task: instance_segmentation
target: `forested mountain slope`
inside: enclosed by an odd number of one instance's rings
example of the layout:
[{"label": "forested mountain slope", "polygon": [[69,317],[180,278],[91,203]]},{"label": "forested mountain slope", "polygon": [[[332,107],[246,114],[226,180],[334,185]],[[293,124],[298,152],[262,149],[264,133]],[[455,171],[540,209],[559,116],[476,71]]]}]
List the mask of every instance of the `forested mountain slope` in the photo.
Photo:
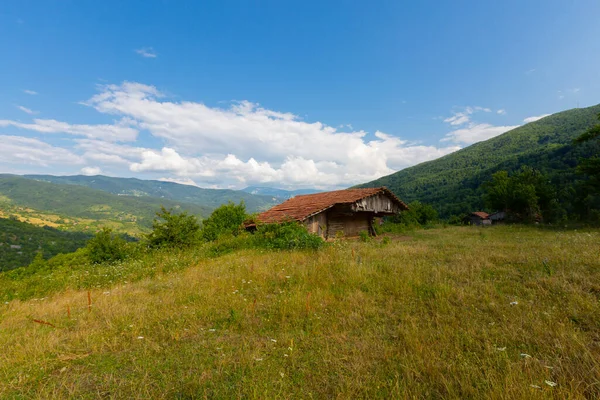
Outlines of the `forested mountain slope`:
[{"label": "forested mountain slope", "polygon": [[571,141],[598,122],[597,116],[600,111],[600,104],[592,107],[574,109],[554,114],[510,131],[492,139],[474,144],[461,150],[432,161],[426,162],[358,186],[363,187],[386,186],[406,202],[417,200],[433,205],[444,216],[482,209],[484,207],[479,187],[482,182],[489,180],[494,172],[500,170],[515,171],[525,164],[538,169],[549,177],[566,199],[573,190],[575,181],[580,178],[575,169],[579,158],[600,153],[600,145],[592,142],[574,146]]},{"label": "forested mountain slope", "polygon": [[134,178],[118,178],[99,175],[95,176],[85,176],[81,175],[73,176],[27,175],[24,177],[55,183],[85,186],[91,188],[123,196],[146,197],[154,197],[195,204],[211,209],[215,208],[230,201],[237,203],[244,201],[248,210],[252,212],[268,209],[279,201],[274,200],[272,195],[263,196],[235,190],[223,189],[207,189],[170,182],[150,180],[142,180]]},{"label": "forested mountain slope", "polygon": [[161,205],[180,211],[184,210],[199,217],[206,217],[210,214],[211,208],[164,198],[121,196],[82,186],[50,183],[12,175],[0,175],[0,216],[17,216],[20,220],[38,225],[48,225],[71,230],[80,230],[93,233],[101,226],[109,226],[121,232],[136,234],[150,228],[155,215]]},{"label": "forested mountain slope", "polygon": [[0,218],[0,271],[4,271],[22,266],[29,265],[37,253],[41,253],[44,258],[49,258],[60,253],[70,253],[83,246],[92,235],[80,232],[67,232],[58,230],[47,226],[41,227],[11,219]]}]

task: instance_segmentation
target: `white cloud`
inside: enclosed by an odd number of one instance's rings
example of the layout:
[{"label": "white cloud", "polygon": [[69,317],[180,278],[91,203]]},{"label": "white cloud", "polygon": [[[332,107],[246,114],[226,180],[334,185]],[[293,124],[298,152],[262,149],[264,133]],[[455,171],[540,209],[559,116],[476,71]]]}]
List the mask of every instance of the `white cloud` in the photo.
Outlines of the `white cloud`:
[{"label": "white cloud", "polygon": [[181,179],[166,177],[165,177],[157,179],[160,181],[176,183],[186,185],[194,186],[198,186],[193,180],[188,178]]},{"label": "white cloud", "polygon": [[155,58],[158,56],[152,47],[143,47],[145,48],[136,49],[135,52],[143,57],[148,58]]},{"label": "white cloud", "polygon": [[26,113],[31,115],[36,114],[37,114],[37,112],[30,109],[26,107],[19,105],[15,106],[20,110]]},{"label": "white cloud", "polygon": [[39,94],[35,91],[26,89],[22,91],[25,93],[31,95],[35,95]]},{"label": "white cloud", "polygon": [[[120,85],[102,86],[100,92],[84,103],[103,113],[117,115],[139,128],[149,131],[153,136],[166,142],[162,149],[127,149],[114,143],[102,148],[88,141],[80,141],[78,146],[86,150],[85,157],[90,159],[111,158],[113,162],[129,163],[130,171],[139,172],[172,173],[179,179],[193,179],[197,182],[208,183],[218,182],[222,185],[274,182],[280,185],[304,185],[347,186],[376,178],[402,168],[458,150],[458,146],[441,147],[413,145],[383,132],[376,132],[371,139],[365,131],[355,131],[347,124],[348,132],[317,122],[305,122],[292,113],[273,111],[247,101],[233,103],[227,108],[210,107],[197,102],[170,102],[154,87],[138,83],[126,82]],[[475,111],[492,111],[478,106]]]},{"label": "white cloud", "polygon": [[457,126],[472,122],[471,121],[471,115],[477,112],[483,111],[484,112],[491,112],[491,109],[489,108],[478,106],[470,107],[472,106],[466,106],[463,111],[454,112],[454,115],[443,120],[445,122],[452,124],[450,125]]},{"label": "white cloud", "polygon": [[536,121],[541,119],[547,116],[552,115],[550,114],[544,114],[537,116],[533,116],[525,118],[523,121],[524,123],[528,123]]},{"label": "white cloud", "polygon": [[445,136],[441,141],[445,142],[450,141],[456,143],[470,144],[489,139],[504,133],[510,130],[517,128],[520,125],[510,126],[495,126],[485,123],[473,123],[468,125],[468,127],[452,131]]},{"label": "white cloud", "polygon": [[530,69],[525,72],[525,74],[529,75],[536,71],[536,69],[534,68],[532,69]]},{"label": "white cloud", "polygon": [[80,172],[84,175],[92,176],[95,175],[100,175],[102,172],[101,168],[97,167],[85,167],[80,170]]},{"label": "white cloud", "polygon": [[20,164],[35,165],[45,167],[56,164],[65,165],[72,165],[81,164],[83,161],[81,157],[64,148],[53,146],[37,139],[18,136],[4,135],[0,135],[0,162],[10,164]]},{"label": "white cloud", "polygon": [[[465,107],[464,111],[455,112],[453,116],[443,120],[453,126],[464,126],[445,135],[441,142],[451,142],[465,144],[470,144],[489,139],[515,128],[519,126],[496,126],[486,123],[476,122],[472,120],[472,115],[480,111],[488,113],[492,111],[491,109],[479,106],[473,107]],[[496,114],[503,115],[507,112],[503,109],[499,109]]]},{"label": "white cloud", "polygon": [[112,125],[84,125],[70,124],[63,122],[50,119],[34,119],[34,123],[25,123],[9,120],[0,120],[0,127],[6,127],[11,126],[22,129],[30,130],[42,133],[64,133],[109,141],[134,141],[138,135],[138,130],[130,126],[134,122],[123,118],[119,123]]}]

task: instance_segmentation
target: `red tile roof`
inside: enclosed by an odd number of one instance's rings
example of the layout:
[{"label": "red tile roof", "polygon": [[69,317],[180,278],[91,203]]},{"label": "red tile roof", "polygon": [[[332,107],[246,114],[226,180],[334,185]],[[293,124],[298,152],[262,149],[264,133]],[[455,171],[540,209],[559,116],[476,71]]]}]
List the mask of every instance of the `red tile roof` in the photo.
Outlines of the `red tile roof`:
[{"label": "red tile roof", "polygon": [[489,218],[489,214],[485,212],[473,212],[470,214],[480,217],[482,219],[487,219]]},{"label": "red tile roof", "polygon": [[257,216],[257,221],[264,223],[276,223],[288,220],[293,220],[302,221],[309,217],[334,206],[338,204],[350,204],[367,197],[369,197],[383,192],[399,204],[401,209],[408,209],[408,207],[389,190],[383,186],[378,188],[349,189],[297,196],[286,201],[262,213]]}]

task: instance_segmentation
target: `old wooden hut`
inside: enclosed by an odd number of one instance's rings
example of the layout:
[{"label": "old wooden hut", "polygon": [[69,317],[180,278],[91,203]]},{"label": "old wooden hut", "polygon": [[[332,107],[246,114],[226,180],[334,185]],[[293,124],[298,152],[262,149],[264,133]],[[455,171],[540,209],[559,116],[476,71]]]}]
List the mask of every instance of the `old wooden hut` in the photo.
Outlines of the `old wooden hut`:
[{"label": "old wooden hut", "polygon": [[466,216],[464,222],[473,225],[491,225],[491,221],[489,218],[489,214],[485,212],[479,211],[475,212],[473,212]]},{"label": "old wooden hut", "polygon": [[363,230],[374,236],[373,222],[374,218],[395,214],[408,208],[405,203],[396,197],[391,191],[384,187],[378,188],[351,189],[296,196],[258,215],[257,223],[281,223],[287,221],[297,221],[303,223],[307,228],[309,232],[317,234],[326,239],[335,237],[339,235],[348,236],[356,236]]}]

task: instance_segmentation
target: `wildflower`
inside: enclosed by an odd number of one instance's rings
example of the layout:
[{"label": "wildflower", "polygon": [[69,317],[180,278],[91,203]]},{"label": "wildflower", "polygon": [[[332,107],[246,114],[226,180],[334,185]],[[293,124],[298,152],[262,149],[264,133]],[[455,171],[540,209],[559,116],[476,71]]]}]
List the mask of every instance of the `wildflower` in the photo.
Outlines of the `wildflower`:
[{"label": "wildflower", "polygon": [[280,376],[283,378],[284,377],[284,373],[282,372],[280,372]]},{"label": "wildflower", "polygon": [[288,354],[284,354],[284,357],[288,357]]},{"label": "wildflower", "polygon": [[208,330],[211,332],[215,332],[217,330],[213,328],[212,328]]},{"label": "wildflower", "polygon": [[517,301],[514,301],[510,302],[510,305],[518,305],[518,302]]},{"label": "wildflower", "polygon": [[138,336],[137,338],[138,340],[143,339],[145,338],[142,336]]},{"label": "wildflower", "polygon": [[290,276],[286,276],[286,279],[290,279],[292,277]]},{"label": "wildflower", "polygon": [[550,386],[553,387],[557,386],[559,384],[557,383],[552,381],[546,380],[545,379],[545,383]]},{"label": "wildflower", "polygon": [[536,385],[532,384],[529,386],[536,389],[542,389],[541,386]]}]

